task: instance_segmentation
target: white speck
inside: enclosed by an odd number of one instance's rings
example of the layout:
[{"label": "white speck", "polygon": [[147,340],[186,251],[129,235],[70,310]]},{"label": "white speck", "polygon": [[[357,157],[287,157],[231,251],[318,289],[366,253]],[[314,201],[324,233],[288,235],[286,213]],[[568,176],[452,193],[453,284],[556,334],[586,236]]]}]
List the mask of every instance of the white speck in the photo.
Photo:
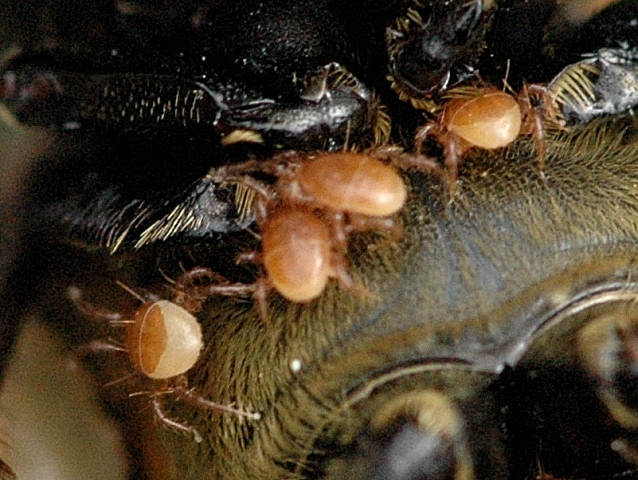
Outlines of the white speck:
[{"label": "white speck", "polygon": [[63,123],[62,128],[64,130],[76,130],[80,128],[81,126],[82,125],[78,122],[73,121],[70,121]]},{"label": "white speck", "polygon": [[302,366],[302,363],[300,359],[293,359],[290,363],[290,369],[293,373],[297,373],[301,370]]},{"label": "white speck", "polygon": [[114,57],[118,55],[119,53],[117,49],[112,49],[111,52],[111,56]]}]

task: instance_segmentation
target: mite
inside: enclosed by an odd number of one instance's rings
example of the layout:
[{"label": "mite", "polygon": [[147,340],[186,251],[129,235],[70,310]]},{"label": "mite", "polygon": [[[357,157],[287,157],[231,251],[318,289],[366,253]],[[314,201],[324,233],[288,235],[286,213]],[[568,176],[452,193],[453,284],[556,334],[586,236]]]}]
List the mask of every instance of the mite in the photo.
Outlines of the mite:
[{"label": "mite", "polygon": [[317,297],[323,292],[330,277],[338,275],[342,267],[336,264],[332,251],[332,244],[330,227],[325,221],[312,213],[300,209],[284,208],[265,220],[262,225],[262,261],[268,277],[274,288],[284,297],[295,302],[307,302]]},{"label": "mite", "polygon": [[[417,154],[421,153],[424,142],[432,135],[444,147],[444,161],[445,167],[443,171],[433,165],[433,169],[441,173],[447,185],[449,193],[453,195],[457,193],[458,167],[462,156],[470,149],[476,147],[491,150],[506,147],[521,135],[533,135],[536,140],[539,171],[543,171],[545,163],[545,133],[543,122],[545,116],[552,118],[557,115],[544,87],[537,85],[526,85],[516,98],[503,91],[494,88],[478,89],[456,89],[460,96],[449,101],[445,106],[437,119],[427,123],[418,129],[415,139],[415,147]],[[540,108],[534,107],[530,96],[539,97]]]},{"label": "mite", "polygon": [[[98,341],[91,343],[88,349],[92,351],[122,351],[127,353],[134,368],[144,376],[154,381],[153,386],[149,393],[154,411],[161,422],[173,428],[192,434],[197,442],[201,441],[201,436],[194,428],[174,420],[165,411],[163,405],[163,397],[170,393],[194,406],[232,414],[256,420],[260,418],[260,414],[248,412],[213,402],[196,394],[189,388],[186,373],[199,361],[204,344],[202,329],[195,316],[177,303],[151,296],[147,300],[140,298],[143,304],[130,315],[102,310],[85,300],[80,289],[76,287],[69,287],[68,292],[69,298],[84,315],[97,320],[106,320],[115,325],[119,324],[125,326],[124,346]],[[189,281],[202,273],[197,269],[190,272],[182,278]],[[176,284],[178,289],[184,290],[185,285],[181,278]]]},{"label": "mite", "polygon": [[162,380],[171,378],[185,373],[192,368],[199,358],[204,345],[201,327],[194,316],[178,305],[167,300],[158,300],[154,302],[149,302],[134,312],[130,323],[126,329],[126,344],[131,361],[136,368],[149,378]]},{"label": "mite", "polygon": [[[238,262],[262,263],[266,276],[257,280],[253,286],[246,285],[245,293],[252,292],[257,301],[262,318],[267,319],[266,302],[267,291],[272,288],[289,301],[304,303],[310,302],[322,294],[330,278],[336,278],[345,288],[353,288],[354,283],[347,271],[345,259],[348,237],[352,229],[342,213],[312,209],[301,203],[282,203],[272,190],[251,179],[247,179],[254,189],[258,189],[259,198],[256,205],[256,215],[261,237],[261,251],[243,253],[238,256]],[[211,287],[210,294],[217,294],[217,285]]]}]

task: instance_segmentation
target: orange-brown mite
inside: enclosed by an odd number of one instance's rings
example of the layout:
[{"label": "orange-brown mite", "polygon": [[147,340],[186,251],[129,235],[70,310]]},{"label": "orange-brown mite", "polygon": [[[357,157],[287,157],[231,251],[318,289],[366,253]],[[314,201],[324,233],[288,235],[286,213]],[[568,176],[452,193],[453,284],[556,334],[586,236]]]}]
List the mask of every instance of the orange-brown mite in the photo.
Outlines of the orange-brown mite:
[{"label": "orange-brown mite", "polygon": [[[262,258],[269,282],[283,296],[291,301],[306,302],[320,296],[330,278],[336,278],[345,288],[354,288],[354,283],[347,271],[346,254],[349,234],[357,231],[388,230],[396,228],[394,216],[404,205],[407,197],[407,186],[395,167],[369,154],[344,152],[312,155],[301,155],[291,152],[284,156],[283,168],[278,169],[278,180],[273,187],[273,192],[255,185],[260,195],[256,217],[262,234]],[[395,147],[376,151],[380,157],[390,157],[403,151]]]},{"label": "orange-brown mite", "polygon": [[301,164],[296,173],[296,177],[303,192],[313,197],[316,203],[331,209],[371,216],[389,216],[400,210],[404,205],[407,195],[407,189],[402,178],[393,167],[365,154],[345,153],[319,155]]},{"label": "orange-brown mite", "polygon": [[[416,156],[404,154],[401,147],[388,145],[365,153],[344,152],[308,154],[291,151],[284,152],[267,161],[252,161],[220,169],[210,174],[215,181],[232,181],[250,188],[257,196],[254,206],[256,219],[261,235],[261,251],[240,254],[237,261],[262,263],[266,274],[253,285],[230,285],[236,295],[252,293],[258,302],[263,319],[267,317],[265,305],[267,289],[274,288],[286,299],[296,302],[308,302],[320,296],[331,278],[336,278],[343,287],[351,289],[356,288],[348,272],[346,257],[349,237],[353,232],[398,230],[395,214],[400,211],[407,199],[407,187],[395,164],[408,168],[418,168],[421,163],[405,161]],[[264,184],[253,177],[254,173],[272,175],[277,179],[273,185]],[[207,290],[210,295],[215,295],[220,287],[212,285]]]},{"label": "orange-brown mite", "polygon": [[481,96],[470,99],[455,99],[446,105],[440,122],[452,133],[457,135],[459,139],[459,151],[475,146],[486,149],[494,149],[507,146],[519,136],[521,130],[522,120],[521,110],[517,101],[511,96],[499,90],[490,90]]},{"label": "orange-brown mite", "polygon": [[333,270],[331,265],[332,255],[332,242],[330,229],[324,221],[312,214],[303,210],[289,209],[282,209],[266,219],[262,227],[262,241],[263,263],[269,279],[276,290],[287,299],[297,302],[307,302],[317,297],[322,293]]},{"label": "orange-brown mite", "polygon": [[[444,156],[445,169],[441,172],[447,184],[449,193],[455,194],[457,189],[458,165],[463,154],[471,148],[476,147],[490,150],[505,147],[517,139],[519,135],[534,134],[537,144],[538,166],[542,173],[544,166],[544,129],[543,124],[544,114],[550,117],[556,115],[556,110],[544,87],[537,85],[526,85],[521,93],[516,98],[500,90],[491,88],[473,90],[473,95],[454,98],[445,105],[437,120],[428,122],[417,131],[415,141],[417,155],[421,152],[422,146],[428,137],[434,136],[444,148]],[[532,105],[530,94],[539,97],[544,113],[540,112]],[[429,168],[441,171],[436,165],[425,165]]]}]

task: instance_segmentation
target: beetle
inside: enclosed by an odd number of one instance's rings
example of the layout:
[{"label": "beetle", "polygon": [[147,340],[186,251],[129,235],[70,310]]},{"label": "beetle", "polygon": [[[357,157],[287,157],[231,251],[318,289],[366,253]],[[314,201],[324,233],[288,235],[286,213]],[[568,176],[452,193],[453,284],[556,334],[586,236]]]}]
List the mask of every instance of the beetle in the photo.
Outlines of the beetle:
[{"label": "beetle", "polygon": [[[186,464],[193,478],[364,478],[389,470],[394,454],[418,453],[413,470],[440,478],[534,476],[538,455],[552,476],[604,476],[636,471],[632,460],[633,431],[619,424],[601,399],[620,390],[594,371],[583,373],[582,354],[564,353],[598,309],[631,306],[633,279],[633,159],[636,156],[631,134],[616,142],[631,119],[597,122],[580,133],[549,138],[548,182],[542,184],[531,174],[524,141],[515,141],[506,158],[508,161],[486,162],[484,152],[469,152],[458,177],[468,181],[463,196],[451,206],[434,194],[441,187],[426,176],[410,174],[414,189],[404,210],[407,227],[402,239],[350,238],[347,268],[356,278],[364,278],[372,296],[358,296],[333,288],[311,305],[278,302],[267,326],[241,296],[210,295],[198,316],[210,338],[206,338],[205,362],[192,371],[192,383],[204,397],[217,399],[225,404],[241,397],[264,414],[258,426],[176,405],[189,423],[202,432],[202,449],[165,429],[151,437],[155,461],[158,456],[180,470]],[[47,229],[26,221],[26,233],[15,244],[21,248],[6,297],[11,299],[13,315],[4,318],[23,318],[25,310],[43,309],[70,331],[69,316],[56,309],[62,295],[52,287],[124,279],[124,270],[143,287],[159,263],[213,265],[229,256],[224,247],[238,238],[225,226],[217,235],[190,236],[190,223],[170,223],[175,201],[185,211],[197,213],[204,202],[187,187],[210,173],[211,159],[221,164],[243,161],[254,156],[260,161],[259,145],[249,141],[208,149],[208,142],[164,130],[108,133],[82,130],[61,132],[55,149],[38,159],[36,186],[24,192],[31,203],[18,212],[35,217],[37,212],[47,211]],[[140,72],[136,80],[168,75],[168,86],[202,80],[197,76],[207,69],[286,105],[304,103],[302,82],[292,82],[298,63],[284,51],[287,29],[275,26],[279,19],[294,24],[296,16],[281,16],[269,2],[245,2],[223,7],[232,21],[224,27],[242,47],[223,61],[214,54],[202,63],[193,60],[223,43],[185,42],[197,38],[208,14],[172,15],[162,28],[146,30],[148,20],[167,18],[145,4],[117,6],[144,13],[114,16],[144,54],[121,60],[126,50],[106,61],[98,54],[94,60],[113,79],[131,76],[133,64]],[[312,3],[312,24],[338,26],[336,38],[347,50],[352,45],[365,45],[341,57],[315,60],[314,53],[300,62],[311,70],[337,60],[370,88],[383,91],[383,83],[367,80],[388,72],[385,60],[369,53],[382,41],[367,29],[343,29],[344,23],[327,2]],[[131,219],[149,211],[177,234],[132,248],[141,237]],[[105,223],[118,239],[128,226],[132,234],[111,253],[102,241],[68,234],[69,217],[79,219],[76,228],[98,233]],[[54,72],[77,71],[77,50],[61,47],[53,61]],[[362,17],[357,26],[387,7],[369,1],[341,7]],[[393,142],[413,135],[411,119],[392,114],[396,126]],[[588,393],[588,402],[573,413],[564,406],[572,393]],[[243,55],[247,44],[263,46],[259,19],[267,20],[266,49]],[[149,439],[134,421],[127,436]],[[297,30],[292,37],[296,48],[308,46]],[[392,24],[395,15],[379,15],[383,29]],[[68,260],[77,254],[87,261],[79,268]],[[582,417],[601,419],[589,430]],[[269,48],[283,53],[272,63]],[[104,39],[102,25],[90,37]],[[108,215],[88,215],[105,206]],[[190,27],[170,30],[171,25],[185,23]],[[216,195],[223,185],[211,180]],[[617,403],[628,404],[623,390]],[[435,16],[443,24],[457,20]],[[246,275],[241,265],[232,272]]]},{"label": "beetle", "polygon": [[[423,197],[413,197],[415,213],[403,239],[418,238],[406,256],[404,248],[381,244],[371,254],[368,243],[350,246],[358,254],[351,268],[366,279],[373,296],[362,298],[336,288],[307,308],[287,304],[274,309],[267,327],[277,334],[265,335],[258,315],[234,297],[216,299],[210,314],[228,330],[217,332],[219,345],[237,336],[238,324],[250,347],[212,357],[211,370],[234,385],[228,391],[247,391],[246,398],[262,398],[263,429],[229,438],[232,428],[216,423],[211,449],[234,461],[228,466],[216,457],[201,458],[219,478],[259,477],[260,473],[287,478],[376,478],[374,472],[389,472],[395,452],[411,451],[416,474],[397,478],[417,478],[424,472],[437,478],[509,478],[535,474],[537,454],[548,472],[558,477],[610,475],[626,471],[636,473],[631,453],[637,440],[630,414],[621,416],[603,400],[609,395],[633,413],[631,372],[613,329],[600,343],[600,353],[588,341],[581,354],[572,339],[583,334],[600,314],[632,311],[638,289],[633,281],[636,229],[628,229],[634,189],[608,187],[629,203],[622,202],[624,215],[593,214],[588,205],[597,204],[610,193],[600,180],[611,174],[621,185],[630,186],[636,180],[635,142],[623,119],[594,124],[575,134],[550,138],[548,153],[556,160],[547,166],[550,182],[540,179],[530,165],[530,151],[519,141],[504,159],[490,163],[491,174],[471,181],[461,201],[447,204],[428,190],[435,181],[425,176],[417,185]],[[278,356],[277,371],[264,385],[250,382],[265,370],[260,352],[269,350],[286,337],[286,350]],[[595,229],[571,228],[582,221],[605,222],[604,236]],[[466,160],[468,168],[480,168],[488,159],[472,153]],[[617,378],[611,386],[596,372],[609,367]],[[232,377],[228,363],[242,366],[243,376]],[[582,185],[592,185],[594,197],[581,197]],[[239,323],[222,321],[230,310],[237,314]],[[615,141],[598,144],[602,131]],[[585,415],[591,418],[591,427],[577,420]],[[608,233],[624,241],[607,243]],[[191,457],[185,448],[175,460]],[[529,258],[530,262],[511,261],[514,256]],[[588,374],[584,358],[595,365]],[[581,395],[578,408],[568,406]],[[252,446],[247,453],[241,450],[247,441]],[[256,452],[268,452],[256,463]],[[582,245],[588,245],[585,262]],[[635,327],[629,327],[628,342]]]}]

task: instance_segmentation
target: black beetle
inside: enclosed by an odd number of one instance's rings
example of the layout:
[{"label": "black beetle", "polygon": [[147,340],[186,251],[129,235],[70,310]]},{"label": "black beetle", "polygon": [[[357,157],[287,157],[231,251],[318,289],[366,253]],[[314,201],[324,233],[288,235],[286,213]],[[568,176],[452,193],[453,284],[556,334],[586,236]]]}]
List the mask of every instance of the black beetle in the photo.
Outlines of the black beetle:
[{"label": "black beetle", "polygon": [[[168,407],[204,434],[202,447],[168,429],[158,429],[131,405],[130,390],[101,390],[104,402],[122,425],[133,458],[132,477],[156,470],[157,464],[192,478],[518,478],[543,474],[594,478],[635,474],[636,452],[633,348],[635,283],[635,122],[630,118],[618,117],[548,139],[546,179],[537,176],[528,143],[519,140],[502,159],[479,153],[464,161],[460,174],[464,193],[448,204],[438,179],[421,173],[409,174],[413,193],[405,213],[405,237],[358,236],[350,246],[355,272],[373,295],[365,297],[333,288],[310,306],[273,300],[266,324],[245,299],[210,297],[199,317],[205,331],[204,360],[189,373],[189,382],[206,397],[261,413],[259,422],[220,416],[177,404]],[[21,221],[3,226],[12,242],[2,252],[8,273],[3,296],[6,360],[19,322],[28,310],[50,318],[73,346],[94,338],[96,333],[64,295],[70,285],[82,284],[90,295],[124,307],[126,300],[114,292],[115,281],[145,289],[162,288],[188,266],[206,264],[252,280],[256,272],[233,264],[237,251],[256,242],[249,233],[250,218],[237,199],[243,194],[209,177],[210,169],[289,148],[334,149],[348,143],[370,144],[376,109],[371,91],[380,92],[395,122],[394,143],[412,135],[416,115],[395,99],[384,76],[390,71],[398,78],[414,71],[412,43],[388,54],[384,36],[414,3],[363,1],[340,7],[326,0],[290,15],[272,2],[162,4],[160,8],[145,2],[90,7],[102,11],[102,21],[90,25],[85,40],[78,33],[88,26],[74,24],[45,41],[39,40],[4,63],[2,95],[8,108],[26,123],[56,125],[61,131],[48,151],[25,165],[24,198],[5,215]],[[490,45],[482,40],[492,25],[480,12],[506,15],[508,8],[492,2],[454,3],[449,16],[440,1],[426,4],[440,41],[456,49],[418,90],[438,95],[448,74],[464,77],[465,67],[489,66]],[[302,125],[309,118],[336,128],[288,136],[270,125]],[[121,366],[109,361],[93,366],[99,380],[111,381]],[[333,33],[304,36],[299,25],[321,26],[327,21]],[[184,107],[176,117],[157,117],[151,107]],[[215,33],[215,21],[235,44],[226,52]],[[424,13],[420,13],[420,44],[431,47]],[[152,453],[135,443],[136,438],[152,439]],[[344,104],[346,122],[331,123]],[[223,143],[235,131],[253,134]],[[471,48],[445,28],[472,40]],[[485,73],[500,76],[502,66]]]},{"label": "black beetle", "polygon": [[[175,404],[169,410],[202,433],[204,450],[194,449],[192,439],[164,428],[144,426],[161,439],[163,463],[179,469],[179,465],[191,464],[190,478],[518,478],[545,473],[561,477],[598,478],[622,474],[635,476],[635,367],[636,231],[634,227],[636,167],[635,121],[626,117],[596,122],[580,132],[553,136],[548,143],[546,180],[535,171],[531,141],[519,140],[505,157],[496,161],[487,153],[469,156],[460,171],[464,191],[450,204],[444,201],[438,179],[415,173],[403,239],[359,235],[351,245],[354,278],[364,279],[371,295],[362,296],[334,287],[308,306],[270,298],[268,323],[242,298],[212,296],[199,318],[205,328],[205,363],[188,377],[198,394],[262,414],[258,422]],[[65,282],[83,282],[94,295],[100,286],[116,280],[135,285],[163,282],[152,254],[144,262],[139,253],[125,261],[97,252],[76,260]],[[109,404],[134,417],[128,397],[104,391]],[[120,375],[118,365],[101,365],[99,373],[104,382]],[[198,261],[211,265],[217,252],[199,251]],[[54,251],[65,262],[77,252],[59,248]],[[99,278],[82,278],[88,267],[100,272]],[[73,307],[67,304],[64,311],[74,319]]]}]

